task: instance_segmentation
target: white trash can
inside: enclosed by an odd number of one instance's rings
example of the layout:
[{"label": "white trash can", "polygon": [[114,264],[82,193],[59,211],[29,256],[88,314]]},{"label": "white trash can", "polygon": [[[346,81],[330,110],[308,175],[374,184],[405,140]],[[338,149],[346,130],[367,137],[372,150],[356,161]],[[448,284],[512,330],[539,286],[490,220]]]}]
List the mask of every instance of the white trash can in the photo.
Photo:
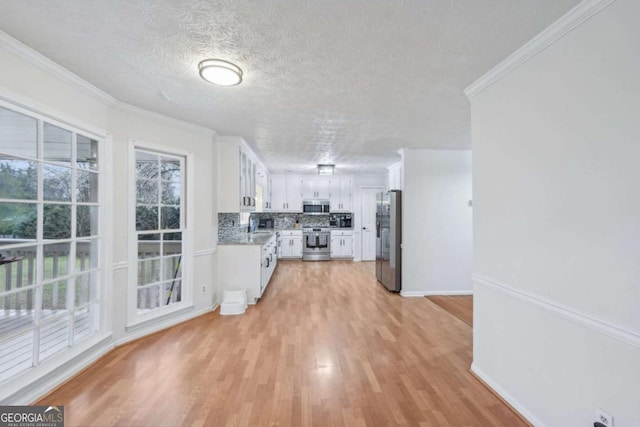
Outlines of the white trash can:
[{"label": "white trash can", "polygon": [[221,304],[220,311],[220,315],[236,315],[243,314],[246,310],[248,306],[247,290],[223,290],[223,300]]}]

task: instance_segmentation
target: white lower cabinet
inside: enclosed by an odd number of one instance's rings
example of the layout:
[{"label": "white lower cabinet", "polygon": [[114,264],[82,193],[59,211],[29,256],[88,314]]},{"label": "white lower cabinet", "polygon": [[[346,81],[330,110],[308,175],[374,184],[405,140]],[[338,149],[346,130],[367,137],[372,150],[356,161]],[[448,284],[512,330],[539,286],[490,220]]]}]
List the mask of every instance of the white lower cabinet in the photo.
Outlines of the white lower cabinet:
[{"label": "white lower cabinet", "polygon": [[263,294],[277,265],[277,241],[275,235],[263,245],[249,245],[245,244],[231,245],[218,245],[219,267],[219,277],[222,290],[247,290],[248,304],[255,304]]},{"label": "white lower cabinet", "polygon": [[343,230],[331,230],[331,258],[353,258],[353,231],[351,230],[347,231]]},{"label": "white lower cabinet", "polygon": [[302,258],[302,230],[286,230],[279,232],[278,245],[278,256],[281,258]]}]

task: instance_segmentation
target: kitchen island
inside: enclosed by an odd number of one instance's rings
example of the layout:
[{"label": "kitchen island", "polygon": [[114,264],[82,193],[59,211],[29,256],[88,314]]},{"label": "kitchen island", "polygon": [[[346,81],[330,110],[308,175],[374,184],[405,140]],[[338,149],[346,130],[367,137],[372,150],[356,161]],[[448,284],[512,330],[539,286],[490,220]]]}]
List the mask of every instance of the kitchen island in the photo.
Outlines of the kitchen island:
[{"label": "kitchen island", "polygon": [[277,247],[276,234],[272,232],[260,232],[256,233],[242,233],[222,239],[218,244],[219,274],[218,278],[222,290],[247,290],[248,304],[255,304],[261,297],[268,284],[277,264]]}]

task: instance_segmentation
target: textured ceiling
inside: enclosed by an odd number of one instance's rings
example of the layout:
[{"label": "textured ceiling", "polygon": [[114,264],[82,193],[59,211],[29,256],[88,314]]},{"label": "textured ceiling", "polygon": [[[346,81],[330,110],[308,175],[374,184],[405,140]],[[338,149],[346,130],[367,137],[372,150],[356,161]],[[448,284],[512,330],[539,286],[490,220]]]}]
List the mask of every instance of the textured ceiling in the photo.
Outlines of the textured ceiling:
[{"label": "textured ceiling", "polygon": [[[0,28],[121,101],[211,128],[221,135],[242,135],[271,170],[306,171],[318,163],[335,163],[342,172],[378,171],[399,159],[398,148],[470,149],[470,109],[463,89],[578,3],[577,0],[146,0],[0,0]],[[244,83],[235,87],[217,87],[201,80],[196,70],[199,60],[215,57],[232,61],[244,70]]]}]

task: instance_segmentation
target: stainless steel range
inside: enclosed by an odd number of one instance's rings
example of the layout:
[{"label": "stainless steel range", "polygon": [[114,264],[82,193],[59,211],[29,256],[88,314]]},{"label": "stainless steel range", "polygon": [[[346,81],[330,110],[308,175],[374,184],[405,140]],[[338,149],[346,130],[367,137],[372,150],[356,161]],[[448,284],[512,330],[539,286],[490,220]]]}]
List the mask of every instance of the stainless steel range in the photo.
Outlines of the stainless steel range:
[{"label": "stainless steel range", "polygon": [[303,255],[302,259],[306,261],[329,261],[331,258],[331,250],[330,246],[331,238],[331,233],[329,228],[321,228],[305,227],[303,230]]}]

